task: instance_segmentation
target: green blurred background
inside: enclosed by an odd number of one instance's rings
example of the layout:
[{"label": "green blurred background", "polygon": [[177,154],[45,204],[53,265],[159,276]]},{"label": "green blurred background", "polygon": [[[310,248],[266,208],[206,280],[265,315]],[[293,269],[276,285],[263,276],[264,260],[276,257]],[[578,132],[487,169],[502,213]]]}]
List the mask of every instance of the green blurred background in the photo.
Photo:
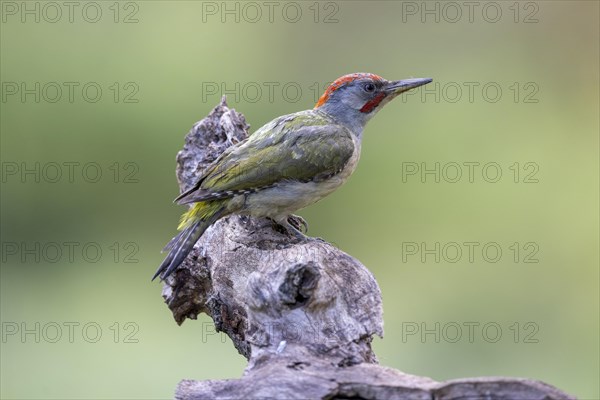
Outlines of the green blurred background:
[{"label": "green blurred background", "polygon": [[[276,116],[312,107],[323,85],[343,74],[361,71],[377,73],[389,79],[433,77],[436,85],[387,105],[365,130],[361,165],[349,183],[325,200],[300,213],[310,224],[310,234],[329,240],[367,265],[380,283],[384,299],[385,339],[375,339],[375,350],[384,365],[440,380],[471,376],[502,375],[540,379],[585,399],[599,399],[598,151],[599,113],[599,3],[594,1],[476,2],[471,15],[464,3],[368,1],[275,3],[271,16],[265,3],[164,1],[74,3],[73,11],[41,2],[2,2],[1,36],[2,265],[1,270],[1,397],[8,399],[147,399],[170,398],[179,379],[215,379],[240,377],[246,363],[224,336],[214,333],[206,316],[178,327],[161,299],[161,285],[149,279],[162,258],[159,250],[173,236],[181,208],[170,203],[177,193],[174,157],[191,125],[209,112],[226,90],[230,105],[245,115],[253,131]],[[437,162],[441,176],[409,174],[411,167],[434,169]],[[487,242],[502,249],[502,257],[495,263],[493,245],[485,258],[481,250]],[[471,263],[464,242],[478,242]],[[465,163],[479,162],[469,183]],[[455,162],[462,167],[462,178],[452,184]],[[39,169],[39,183],[35,172],[22,175],[23,169]],[[498,166],[503,176],[490,184]],[[469,339],[468,323],[478,324]],[[93,103],[98,86],[103,94]],[[482,175],[483,164],[493,166]],[[464,253],[456,256],[456,242]]]}]

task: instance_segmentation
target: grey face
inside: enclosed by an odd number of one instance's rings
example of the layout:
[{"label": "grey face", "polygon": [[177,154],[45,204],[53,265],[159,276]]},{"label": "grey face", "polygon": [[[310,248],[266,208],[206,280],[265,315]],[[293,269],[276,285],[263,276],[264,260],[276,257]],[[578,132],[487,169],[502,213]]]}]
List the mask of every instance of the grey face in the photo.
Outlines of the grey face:
[{"label": "grey face", "polygon": [[333,116],[351,129],[355,133],[360,134],[366,124],[386,102],[386,98],[391,94],[385,90],[389,82],[384,80],[379,80],[368,78],[362,78],[353,81],[344,85],[331,93],[321,109]]},{"label": "grey face", "polygon": [[370,74],[352,74],[340,78],[332,84],[318,102],[316,107],[326,112],[348,127],[359,136],[367,122],[386,104],[401,93],[433,81],[428,78],[409,79],[397,81],[388,81],[376,75]]},{"label": "grey face", "polygon": [[332,97],[338,97],[340,102],[350,109],[356,111],[366,114],[375,113],[382,101],[389,95],[386,93],[385,88],[387,81],[368,79],[361,79],[353,82],[333,93]]}]

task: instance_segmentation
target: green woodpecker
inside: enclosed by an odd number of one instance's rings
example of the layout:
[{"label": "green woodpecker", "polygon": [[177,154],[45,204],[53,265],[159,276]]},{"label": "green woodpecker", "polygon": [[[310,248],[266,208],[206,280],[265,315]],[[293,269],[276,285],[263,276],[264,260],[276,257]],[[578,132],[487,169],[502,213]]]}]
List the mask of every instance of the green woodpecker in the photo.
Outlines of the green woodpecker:
[{"label": "green woodpecker", "polygon": [[367,73],[357,73],[344,76],[334,81],[320,98],[313,109],[279,117],[263,126],[245,140],[230,147],[209,166],[203,172],[194,186],[175,199],[178,204],[194,204],[182,217],[179,227],[180,233],[172,239],[165,248],[169,253],[154,275],[165,279],[181,264],[206,229],[217,220],[230,214],[240,214],[270,218],[284,227],[293,235],[303,239],[307,237],[299,229],[298,218],[291,219],[292,213],[316,202],[333,192],[347,180],[356,168],[360,156],[362,132],[366,124],[384,105],[403,92],[428,83],[433,79],[411,79],[396,81],[388,81],[376,75]]}]

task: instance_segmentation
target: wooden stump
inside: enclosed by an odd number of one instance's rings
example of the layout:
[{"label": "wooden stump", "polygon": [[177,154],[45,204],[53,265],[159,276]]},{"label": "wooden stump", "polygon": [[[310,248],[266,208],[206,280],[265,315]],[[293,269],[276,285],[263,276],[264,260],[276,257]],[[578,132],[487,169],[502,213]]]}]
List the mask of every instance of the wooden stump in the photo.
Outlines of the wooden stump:
[{"label": "wooden stump", "polygon": [[[176,399],[429,399],[474,399],[549,400],[574,398],[549,385],[537,381],[517,378],[474,378],[437,382],[425,377],[414,376],[379,365],[371,346],[373,335],[383,336],[383,316],[381,294],[378,284],[370,271],[354,258],[320,239],[299,241],[280,230],[268,220],[234,215],[220,220],[207,230],[180,268],[164,282],[163,295],[178,324],[203,312],[212,318],[218,331],[224,331],[231,339],[238,352],[248,359],[248,365],[241,379],[198,381],[183,380],[176,390]],[[177,154],[177,176],[181,192],[194,184],[196,176],[228,147],[246,138],[249,128],[243,115],[228,107],[224,98],[204,120],[195,124],[186,137],[184,148]]]}]

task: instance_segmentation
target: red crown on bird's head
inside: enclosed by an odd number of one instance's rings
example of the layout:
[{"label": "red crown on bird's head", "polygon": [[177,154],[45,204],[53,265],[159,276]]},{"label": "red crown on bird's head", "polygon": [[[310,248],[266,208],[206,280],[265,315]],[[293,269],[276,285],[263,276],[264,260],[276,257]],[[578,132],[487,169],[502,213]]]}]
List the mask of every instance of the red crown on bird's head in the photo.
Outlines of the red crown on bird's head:
[{"label": "red crown on bird's head", "polygon": [[319,99],[315,106],[316,109],[321,106],[327,102],[331,94],[343,86],[348,84],[356,80],[361,79],[370,79],[380,81],[384,80],[383,78],[377,75],[369,73],[354,73],[340,77],[330,84],[324,93]]}]

